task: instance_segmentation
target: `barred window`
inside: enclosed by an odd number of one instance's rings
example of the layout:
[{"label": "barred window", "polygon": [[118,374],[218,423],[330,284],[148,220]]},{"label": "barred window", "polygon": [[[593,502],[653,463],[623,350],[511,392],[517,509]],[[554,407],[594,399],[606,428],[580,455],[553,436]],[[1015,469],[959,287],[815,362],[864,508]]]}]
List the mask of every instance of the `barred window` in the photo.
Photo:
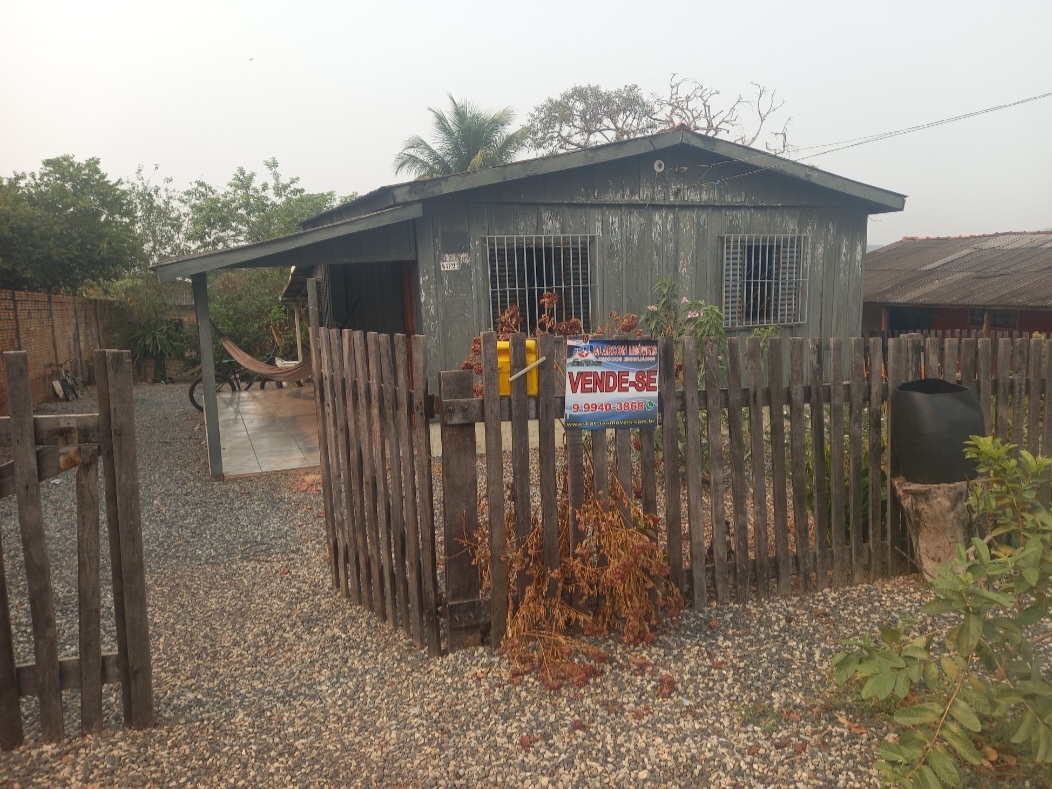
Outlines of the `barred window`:
[{"label": "barred window", "polygon": [[536,329],[538,316],[542,313],[540,298],[546,292],[553,292],[560,298],[554,309],[555,321],[564,321],[577,317],[587,330],[590,322],[590,253],[594,236],[562,235],[558,236],[492,236],[487,238],[490,282],[491,325],[495,325],[498,316],[511,305],[518,305],[522,319],[521,330],[530,334]]},{"label": "barred window", "polygon": [[728,328],[779,325],[799,323],[806,321],[807,270],[805,242],[807,237],[794,235],[751,235],[725,235],[723,248],[724,290],[723,305],[725,324]]}]

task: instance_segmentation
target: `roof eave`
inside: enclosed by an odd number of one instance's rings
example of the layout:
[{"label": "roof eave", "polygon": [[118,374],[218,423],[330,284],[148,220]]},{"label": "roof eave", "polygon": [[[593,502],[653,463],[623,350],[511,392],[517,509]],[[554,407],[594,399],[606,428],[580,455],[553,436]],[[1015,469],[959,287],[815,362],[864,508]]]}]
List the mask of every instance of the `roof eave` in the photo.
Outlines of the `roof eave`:
[{"label": "roof eave", "polygon": [[422,206],[417,202],[313,228],[262,242],[176,258],[158,263],[151,267],[162,281],[172,280],[220,269],[264,265],[263,259],[347,235],[408,220],[420,218],[423,214]]}]

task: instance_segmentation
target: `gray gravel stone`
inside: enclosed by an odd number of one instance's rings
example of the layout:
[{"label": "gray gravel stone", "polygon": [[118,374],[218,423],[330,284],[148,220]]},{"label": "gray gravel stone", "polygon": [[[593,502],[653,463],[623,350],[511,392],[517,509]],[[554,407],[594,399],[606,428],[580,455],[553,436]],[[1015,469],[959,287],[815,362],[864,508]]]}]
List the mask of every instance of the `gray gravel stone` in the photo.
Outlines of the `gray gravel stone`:
[{"label": "gray gravel stone", "polygon": [[[65,693],[68,737],[58,744],[44,744],[30,714],[25,746],[0,756],[0,785],[29,787],[328,786],[873,786],[877,778],[871,767],[883,731],[852,732],[822,701],[828,662],[844,638],[869,630],[927,597],[915,578],[788,599],[685,613],[681,624],[644,649],[611,642],[604,674],[585,687],[550,693],[531,678],[513,686],[502,657],[486,647],[432,659],[331,589],[322,537],[321,496],[297,489],[303,472],[215,483],[207,475],[201,416],[189,407],[183,386],[139,385],[135,395],[158,727],[145,732],[121,729],[118,688],[106,688],[106,730],[93,737],[80,737],[76,690]],[[75,654],[75,553],[71,478],[42,486],[65,654]],[[12,584],[21,582],[14,502],[0,502],[0,525]],[[27,606],[12,594],[20,660],[31,660]],[[671,695],[659,694],[663,673],[675,678]],[[114,649],[111,620],[105,648]],[[93,402],[78,401],[79,410],[94,410]]]}]

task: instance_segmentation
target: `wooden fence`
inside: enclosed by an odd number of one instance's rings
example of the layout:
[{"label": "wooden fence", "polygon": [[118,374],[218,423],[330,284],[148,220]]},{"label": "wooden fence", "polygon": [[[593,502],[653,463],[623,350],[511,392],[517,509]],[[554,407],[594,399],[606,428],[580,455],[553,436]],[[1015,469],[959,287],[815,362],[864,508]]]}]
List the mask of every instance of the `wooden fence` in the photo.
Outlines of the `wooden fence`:
[{"label": "wooden fence", "polygon": [[[426,646],[432,655],[440,652],[431,457],[426,394],[426,342],[422,336],[385,335],[318,328],[311,333],[320,407],[327,536],[335,585],[353,601],[369,609],[386,622],[404,629],[418,646]],[[411,382],[423,383],[411,389]]]},{"label": "wooden fence", "polygon": [[[0,497],[16,496],[35,663],[15,663],[15,637],[11,614],[12,574],[0,550],[0,749],[13,749],[24,741],[19,697],[36,696],[39,700],[41,732],[46,740],[57,741],[65,735],[61,690],[80,689],[80,719],[83,732],[98,731],[103,720],[102,685],[120,681],[125,725],[138,728],[153,726],[152,676],[143,564],[130,353],[122,351],[96,351],[94,356],[99,414],[34,416],[27,353],[18,351],[3,353],[12,415],[0,419],[0,445],[10,447],[12,460],[0,466]],[[39,483],[76,468],[79,656],[59,658],[54,594]],[[100,525],[98,466],[101,458],[110,552],[117,654],[103,653],[101,632]]]},{"label": "wooden fence", "polygon": [[[508,552],[535,528],[542,530],[545,562],[552,569],[573,545],[560,540],[560,518],[573,518],[589,494],[601,499],[619,487],[647,514],[657,516],[672,580],[695,606],[825,589],[908,572],[912,565],[904,521],[889,480],[898,472],[888,441],[887,393],[903,382],[925,376],[960,381],[977,392],[990,431],[1038,453],[1052,449],[1052,419],[1045,416],[1052,370],[1052,344],[1036,339],[919,338],[830,340],[772,339],[765,349],[757,338],[729,340],[724,350],[710,339],[698,350],[688,337],[678,350],[669,338],[660,339],[660,429],[569,431],[558,441],[556,423],[563,413],[563,347],[556,337],[538,337],[538,395],[527,396],[525,375],[513,380],[510,397],[499,397],[496,337],[483,334],[482,380],[485,397],[474,396],[475,374],[469,370],[441,372],[438,411],[442,434],[441,512],[430,513],[429,453],[422,439],[398,437],[419,434],[426,395],[419,388],[405,392],[383,367],[383,352],[357,350],[387,341],[333,332],[338,351],[326,355],[326,396],[338,412],[346,405],[348,424],[366,414],[349,457],[331,440],[332,464],[348,471],[333,499],[354,501],[330,531],[336,583],[344,584],[390,622],[412,622],[399,615],[398,578],[422,578],[431,568],[399,568],[400,538],[423,549],[439,544],[441,589],[433,588],[445,626],[444,644],[451,650],[481,642],[486,632],[499,643],[516,584],[509,584]],[[364,579],[390,579],[384,603],[396,602],[394,612],[365,595]],[[526,366],[525,338],[511,337],[511,373]],[[483,598],[479,562],[485,562],[493,593]],[[485,459],[476,455],[476,427],[482,423],[485,435]],[[418,402],[405,431],[396,427],[409,402]],[[501,423],[510,423],[511,453],[502,452]],[[397,470],[408,448],[412,454],[413,476]],[[481,535],[488,539],[488,552],[467,549]],[[414,338],[414,359],[423,359],[423,339]],[[374,472],[384,467],[393,475],[388,486]],[[416,481],[417,501],[409,505],[410,480]],[[425,371],[414,366],[414,381],[426,381]],[[536,419],[536,439],[529,438],[529,420]],[[394,403],[392,415],[384,417],[384,403]],[[356,523],[370,529],[362,539]],[[325,420],[338,426],[340,413]],[[423,617],[433,613],[425,600]]]}]

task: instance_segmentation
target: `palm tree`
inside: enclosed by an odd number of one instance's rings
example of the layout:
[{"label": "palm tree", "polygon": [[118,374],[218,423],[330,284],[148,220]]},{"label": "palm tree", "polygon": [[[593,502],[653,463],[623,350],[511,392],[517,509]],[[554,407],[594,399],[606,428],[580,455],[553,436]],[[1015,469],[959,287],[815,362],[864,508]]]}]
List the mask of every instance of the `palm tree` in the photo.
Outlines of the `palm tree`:
[{"label": "palm tree", "polygon": [[416,135],[406,140],[394,163],[396,174],[406,172],[423,179],[470,171],[510,162],[527,142],[527,128],[521,128],[509,134],[508,129],[514,119],[514,111],[508,106],[490,115],[469,102],[458,102],[448,93],[450,104],[449,112],[428,108],[433,117],[433,144]]}]

